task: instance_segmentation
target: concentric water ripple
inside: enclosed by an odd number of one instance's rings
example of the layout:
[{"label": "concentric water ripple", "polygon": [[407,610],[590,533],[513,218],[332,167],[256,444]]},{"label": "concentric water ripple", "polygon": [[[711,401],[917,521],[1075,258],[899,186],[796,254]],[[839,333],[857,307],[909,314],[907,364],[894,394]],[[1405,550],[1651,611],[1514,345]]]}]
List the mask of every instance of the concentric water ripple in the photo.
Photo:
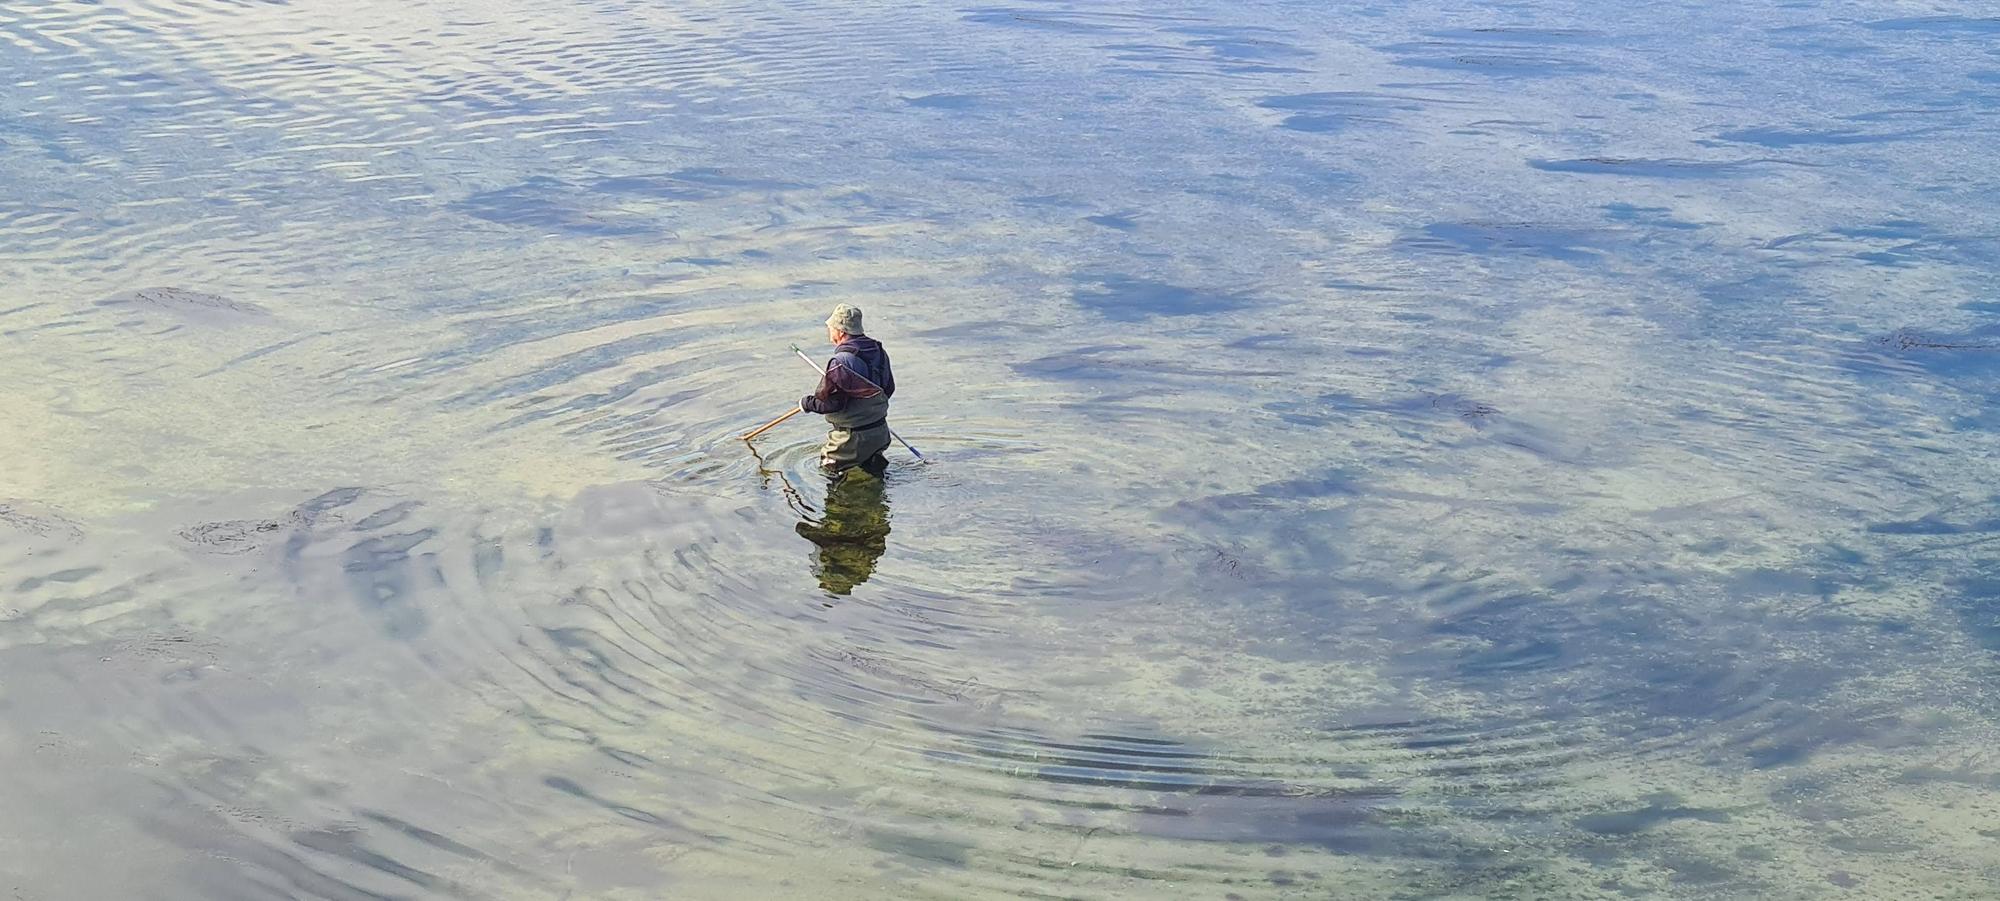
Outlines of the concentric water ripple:
[{"label": "concentric water ripple", "polygon": [[[1995,211],[1988,188],[1997,76],[1975,10],[1445,5],[1383,11],[1186,3],[1139,11],[1088,2],[977,6],[440,0],[335,4],[118,0],[0,9],[0,422],[0,770],[0,874],[14,898],[1274,897],[1974,897],[1991,879],[1996,584],[1990,561]],[[747,445],[738,438],[811,390],[820,318],[833,303],[857,302],[895,355],[900,386],[888,473],[831,482],[816,467],[822,423],[800,416]]]}]

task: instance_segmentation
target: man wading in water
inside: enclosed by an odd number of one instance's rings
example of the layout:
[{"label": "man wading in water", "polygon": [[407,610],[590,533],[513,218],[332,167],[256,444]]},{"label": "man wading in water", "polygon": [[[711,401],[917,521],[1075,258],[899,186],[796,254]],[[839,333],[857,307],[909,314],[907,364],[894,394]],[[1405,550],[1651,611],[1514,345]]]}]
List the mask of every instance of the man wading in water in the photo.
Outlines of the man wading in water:
[{"label": "man wading in water", "polygon": [[895,385],[889,357],[880,343],[864,334],[860,308],[840,303],[826,322],[829,341],[837,348],[814,393],[800,399],[801,410],[825,415],[831,430],[821,456],[821,466],[837,475],[858,466],[872,475],[881,476],[888,463],[883,453],[891,439],[886,417]]}]

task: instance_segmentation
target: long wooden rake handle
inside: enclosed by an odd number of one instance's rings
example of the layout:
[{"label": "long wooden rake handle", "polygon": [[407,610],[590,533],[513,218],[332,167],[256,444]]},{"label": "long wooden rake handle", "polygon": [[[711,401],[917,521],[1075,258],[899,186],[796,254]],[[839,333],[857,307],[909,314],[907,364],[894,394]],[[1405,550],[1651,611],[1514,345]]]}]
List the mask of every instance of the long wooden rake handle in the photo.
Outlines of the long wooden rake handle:
[{"label": "long wooden rake handle", "polygon": [[803,408],[795,407],[792,410],[756,429],[742,435],[740,440],[749,441],[766,431],[782,423],[801,412]]}]

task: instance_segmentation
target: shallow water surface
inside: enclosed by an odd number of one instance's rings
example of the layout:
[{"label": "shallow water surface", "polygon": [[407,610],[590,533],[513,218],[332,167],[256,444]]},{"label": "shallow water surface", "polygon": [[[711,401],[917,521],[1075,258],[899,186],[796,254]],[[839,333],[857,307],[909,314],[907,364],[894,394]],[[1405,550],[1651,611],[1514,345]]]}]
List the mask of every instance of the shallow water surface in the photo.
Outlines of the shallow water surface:
[{"label": "shallow water surface", "polygon": [[[107,0],[0,8],[0,378],[0,886],[14,898],[1204,898],[1995,897],[2000,829],[2000,569],[1994,472],[2000,357],[1995,21],[1973,4],[1440,4],[1382,7],[1273,3],[914,5],[508,0]],[[809,416],[738,442],[812,386],[790,343],[823,355],[819,323],[835,302],[857,303],[897,361],[894,425],[929,461],[896,448],[886,476],[827,484]]]}]

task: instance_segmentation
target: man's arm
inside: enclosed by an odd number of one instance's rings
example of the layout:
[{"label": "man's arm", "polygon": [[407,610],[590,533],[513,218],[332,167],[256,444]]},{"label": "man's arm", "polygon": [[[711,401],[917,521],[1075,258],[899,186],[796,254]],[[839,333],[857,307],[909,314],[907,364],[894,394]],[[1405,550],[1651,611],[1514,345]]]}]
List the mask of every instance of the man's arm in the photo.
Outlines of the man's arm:
[{"label": "man's arm", "polygon": [[846,408],[849,397],[848,393],[840,383],[843,375],[852,378],[853,374],[841,363],[840,356],[836,355],[828,364],[814,393],[804,396],[800,402],[800,408],[806,412],[821,414],[838,412]]}]

